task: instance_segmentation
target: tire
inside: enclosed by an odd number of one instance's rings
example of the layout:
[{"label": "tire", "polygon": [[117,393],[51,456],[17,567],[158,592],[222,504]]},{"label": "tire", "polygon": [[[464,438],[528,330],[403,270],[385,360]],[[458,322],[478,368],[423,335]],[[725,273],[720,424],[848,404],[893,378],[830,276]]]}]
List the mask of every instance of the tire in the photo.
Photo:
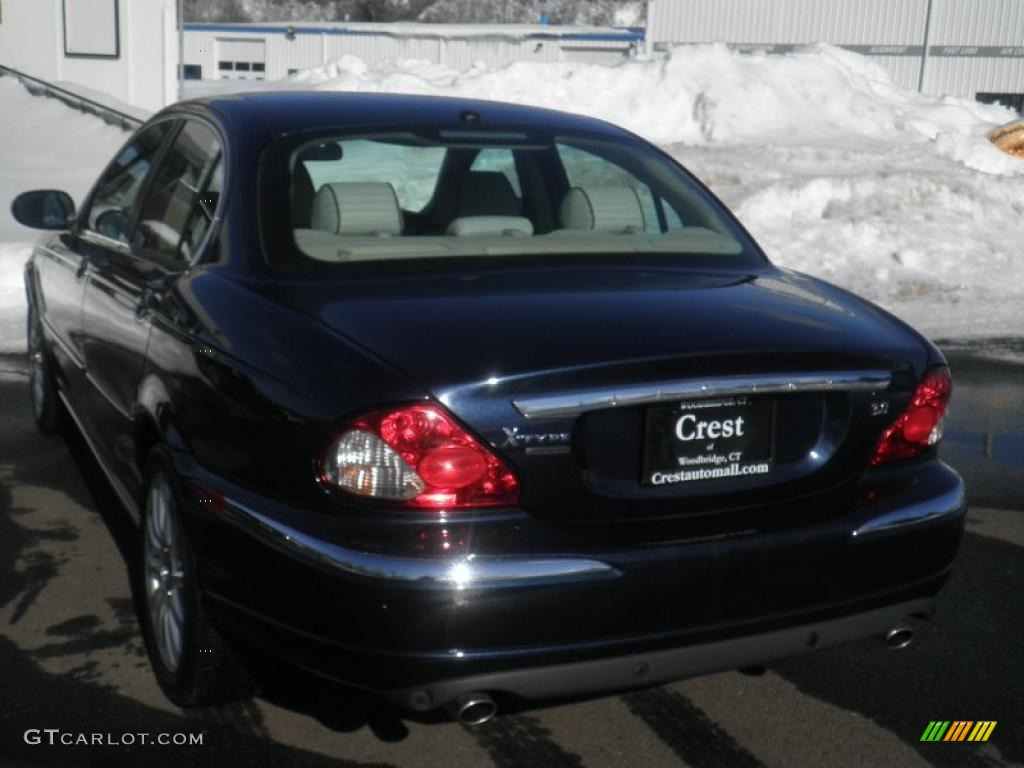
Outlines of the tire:
[{"label": "tire", "polygon": [[27,338],[30,395],[34,420],[40,432],[50,434],[58,432],[62,426],[63,408],[57,391],[52,359],[43,337],[41,324],[34,306],[30,304],[28,312]]},{"label": "tire", "polygon": [[158,446],[149,454],[144,488],[141,538],[140,542],[143,626],[151,667],[164,694],[179,707],[191,707],[221,703],[245,698],[256,692],[253,680],[247,669],[206,615],[197,583],[195,557],[183,524],[178,484],[165,449]]}]

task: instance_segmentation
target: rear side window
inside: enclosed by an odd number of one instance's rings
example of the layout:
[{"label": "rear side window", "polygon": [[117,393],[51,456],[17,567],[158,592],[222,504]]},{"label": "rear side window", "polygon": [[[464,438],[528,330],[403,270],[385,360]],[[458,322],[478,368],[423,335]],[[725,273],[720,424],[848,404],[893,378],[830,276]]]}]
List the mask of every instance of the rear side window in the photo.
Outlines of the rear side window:
[{"label": "rear side window", "polygon": [[127,243],[130,214],[163,142],[174,123],[165,120],[140,132],[136,138],[122,150],[97,184],[86,216],[85,227],[109,238]]},{"label": "rear side window", "polygon": [[186,226],[180,246],[180,258],[190,264],[197,256],[206,234],[212,224],[222,190],[223,178],[223,160],[218,160],[209,175],[209,181],[205,184],[194,205],[189,222]]},{"label": "rear side window", "polygon": [[142,206],[132,241],[133,246],[144,254],[167,260],[187,262],[194,256],[192,250],[199,241],[191,230],[197,226],[204,232],[212,215],[212,210],[209,189],[216,176],[221,147],[213,130],[204,124],[191,120],[186,122],[154,173],[154,177]]}]

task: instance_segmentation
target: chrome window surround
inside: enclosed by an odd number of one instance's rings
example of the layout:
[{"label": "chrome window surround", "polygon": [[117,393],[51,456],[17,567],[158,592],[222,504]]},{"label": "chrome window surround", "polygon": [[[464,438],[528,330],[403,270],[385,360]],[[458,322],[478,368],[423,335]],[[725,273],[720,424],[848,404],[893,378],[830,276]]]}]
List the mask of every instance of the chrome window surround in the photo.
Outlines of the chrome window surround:
[{"label": "chrome window surround", "polygon": [[[76,221],[88,220],[84,212],[92,207],[97,184],[107,173],[114,161],[136,138],[142,131],[160,122],[179,121],[182,125],[172,131],[172,136],[165,140],[150,172],[163,160],[186,121],[191,120],[202,124],[211,129],[220,145],[220,151],[217,163],[223,164],[222,179],[222,190],[208,228],[196,248],[193,258],[187,262],[173,264],[169,272],[184,272],[202,263],[207,253],[208,246],[218,232],[223,221],[231,168],[228,158],[226,136],[218,125],[202,116],[189,113],[172,113],[147,122],[138,127],[105,167],[89,192],[80,211],[76,212]],[[165,269],[169,265],[151,257],[134,254],[129,244],[106,236],[83,225],[78,234],[87,240],[125,255],[133,255]],[[143,201],[137,198],[133,203],[133,209]],[[146,183],[140,193],[149,189]]]},{"label": "chrome window surround", "polygon": [[694,398],[783,393],[826,391],[877,391],[886,389],[892,380],[889,372],[873,370],[853,370],[795,374],[775,374],[730,376],[702,379],[676,380],[598,389],[582,390],[558,394],[514,399],[513,405],[524,417],[530,419],[571,417],[594,410]]}]

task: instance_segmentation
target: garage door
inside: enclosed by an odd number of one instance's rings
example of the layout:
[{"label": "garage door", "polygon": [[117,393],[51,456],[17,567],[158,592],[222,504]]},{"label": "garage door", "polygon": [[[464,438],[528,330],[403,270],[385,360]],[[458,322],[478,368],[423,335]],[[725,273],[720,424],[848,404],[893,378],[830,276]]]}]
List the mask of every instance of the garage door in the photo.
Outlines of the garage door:
[{"label": "garage door", "polygon": [[218,76],[222,79],[252,79],[263,80],[265,76],[265,44],[264,40],[242,39],[227,39],[217,38],[216,43],[216,52]]}]

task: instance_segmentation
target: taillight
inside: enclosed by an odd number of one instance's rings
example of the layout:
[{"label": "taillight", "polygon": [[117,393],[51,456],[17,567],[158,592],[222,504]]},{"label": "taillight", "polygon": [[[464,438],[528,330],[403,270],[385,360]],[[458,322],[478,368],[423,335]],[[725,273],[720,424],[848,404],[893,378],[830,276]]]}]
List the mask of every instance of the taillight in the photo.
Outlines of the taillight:
[{"label": "taillight", "polygon": [[422,403],[370,412],[357,419],[330,444],[321,462],[320,475],[323,483],[360,496],[396,502],[409,507],[446,509],[517,504],[519,494],[519,482],[514,472],[490,450],[469,434],[437,404]]},{"label": "taillight", "polygon": [[916,389],[909,405],[890,427],[881,436],[870,463],[875,466],[918,456],[922,454],[941,440],[944,417],[952,389],[952,380],[949,370],[945,365],[928,369],[925,376]]}]

